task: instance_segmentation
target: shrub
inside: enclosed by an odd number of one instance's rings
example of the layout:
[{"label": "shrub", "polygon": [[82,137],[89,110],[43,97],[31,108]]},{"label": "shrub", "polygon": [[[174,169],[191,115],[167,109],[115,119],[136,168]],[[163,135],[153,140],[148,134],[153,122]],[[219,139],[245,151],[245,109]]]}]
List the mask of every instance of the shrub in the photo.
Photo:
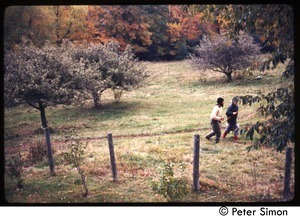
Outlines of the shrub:
[{"label": "shrub", "polygon": [[86,175],[85,177],[84,172],[81,167],[81,166],[84,162],[83,163],[84,157],[83,159],[84,154],[84,150],[86,149],[88,143],[85,144],[85,145],[81,143],[78,141],[74,142],[73,142],[68,146],[69,152],[65,153],[64,157],[67,162],[71,164],[74,168],[76,168],[81,178],[81,182],[84,189],[83,197],[84,196],[85,198],[88,194],[88,191],[86,183]]},{"label": "shrub", "polygon": [[[158,194],[162,195],[169,201],[175,201],[179,200],[183,197],[188,194],[188,182],[186,178],[176,177],[174,171],[174,169],[175,163],[164,163],[164,167],[163,168],[160,172],[160,176],[158,181],[155,180],[151,182],[151,186],[154,191]],[[184,172],[184,165],[180,163],[179,168],[180,166],[180,172]]]},{"label": "shrub", "polygon": [[11,180],[17,179],[17,188],[22,189],[23,187],[24,181],[22,175],[23,163],[21,153],[17,153],[19,154],[13,156],[8,159],[5,166],[6,172],[6,173]]},{"label": "shrub", "polygon": [[29,149],[28,157],[32,163],[36,163],[39,162],[47,155],[46,144],[40,141],[36,141],[38,142],[33,142],[30,148]]}]

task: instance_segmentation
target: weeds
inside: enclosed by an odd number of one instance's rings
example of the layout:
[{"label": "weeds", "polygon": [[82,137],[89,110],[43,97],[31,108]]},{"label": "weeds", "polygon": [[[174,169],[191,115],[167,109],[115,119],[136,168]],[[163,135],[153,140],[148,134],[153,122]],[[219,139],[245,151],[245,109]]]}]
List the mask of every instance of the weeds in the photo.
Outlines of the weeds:
[{"label": "weeds", "polygon": [[71,143],[68,147],[69,152],[65,153],[64,157],[67,162],[77,169],[78,172],[81,178],[81,183],[84,189],[83,197],[84,195],[84,197],[88,196],[88,189],[86,183],[86,177],[84,174],[84,172],[81,167],[84,162],[84,151],[86,148],[88,143],[85,144],[85,145],[81,143],[78,141],[74,142],[71,142]]},{"label": "weeds", "polygon": [[11,180],[17,179],[17,187],[18,189],[22,189],[24,185],[24,181],[22,175],[23,166],[24,164],[22,158],[20,151],[18,154],[11,157],[7,160],[6,165],[6,173]]},{"label": "weeds", "polygon": [[29,149],[28,157],[32,163],[36,163],[41,161],[47,154],[46,146],[45,142],[39,141],[35,142],[32,142],[31,147]]},{"label": "weeds", "polygon": [[119,103],[121,99],[122,95],[124,91],[125,90],[119,89],[113,89],[114,97],[116,103]]}]

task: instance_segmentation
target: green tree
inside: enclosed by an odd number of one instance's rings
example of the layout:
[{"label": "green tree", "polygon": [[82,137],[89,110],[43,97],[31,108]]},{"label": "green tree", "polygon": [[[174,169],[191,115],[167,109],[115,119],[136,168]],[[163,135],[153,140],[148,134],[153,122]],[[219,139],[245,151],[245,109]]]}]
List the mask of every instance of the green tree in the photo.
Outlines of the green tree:
[{"label": "green tree", "polygon": [[147,76],[149,71],[146,69],[145,65],[137,60],[129,44],[124,51],[120,51],[120,44],[112,41],[105,44],[96,44],[92,43],[74,47],[75,46],[69,48],[73,48],[70,56],[75,61],[71,67],[73,72],[81,76],[81,82],[83,85],[81,89],[91,94],[96,108],[101,106],[101,95],[105,90],[110,89],[117,91],[118,90],[130,90],[136,88],[141,85],[143,81]]},{"label": "green tree", "polygon": [[146,18],[149,25],[149,30],[151,33],[151,44],[147,46],[147,51],[143,52],[136,53],[138,57],[142,59],[153,60],[163,59],[164,57],[168,56],[169,46],[168,41],[167,24],[169,21],[169,10],[167,5],[144,5],[147,17]]},{"label": "green tree", "polygon": [[[260,103],[260,106],[257,111],[258,112],[265,116],[266,120],[262,122],[258,121],[245,132],[247,137],[248,137],[255,142],[247,148],[250,150],[253,148],[256,149],[262,146],[275,147],[277,151],[283,151],[287,146],[291,146],[295,141],[295,104],[294,93],[295,93],[293,84],[291,84],[285,88],[280,88],[274,91],[269,92],[267,95],[262,94],[257,96],[241,96],[243,104],[252,103]],[[256,133],[260,138],[254,138]]]},{"label": "green tree", "polygon": [[60,47],[48,44],[41,48],[35,47],[31,41],[24,39],[17,48],[5,52],[4,59],[5,72],[4,77],[4,87],[5,103],[26,104],[40,111],[42,127],[45,131],[46,142],[47,146],[50,169],[52,175],[55,175],[55,171],[49,132],[46,116],[46,107],[61,104],[70,104],[73,102],[76,95],[76,90],[77,84],[75,81],[76,77],[69,72],[69,67],[63,59],[65,47]]}]

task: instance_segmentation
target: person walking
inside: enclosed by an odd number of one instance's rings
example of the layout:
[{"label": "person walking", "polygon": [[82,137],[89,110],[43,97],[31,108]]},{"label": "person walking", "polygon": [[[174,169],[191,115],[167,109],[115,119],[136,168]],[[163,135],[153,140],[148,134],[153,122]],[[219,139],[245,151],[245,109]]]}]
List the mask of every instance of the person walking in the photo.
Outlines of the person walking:
[{"label": "person walking", "polygon": [[220,139],[221,135],[221,121],[225,119],[222,116],[222,110],[224,103],[224,99],[221,97],[220,96],[217,100],[217,104],[214,106],[210,116],[210,122],[212,127],[212,131],[205,136],[207,140],[210,140],[211,137],[216,136],[215,144],[216,143],[218,143]]},{"label": "person walking", "polygon": [[237,118],[239,109],[238,105],[239,99],[236,97],[235,96],[232,100],[232,102],[228,107],[226,112],[227,120],[228,125],[227,126],[222,136],[223,139],[225,139],[226,135],[231,131],[233,131],[234,135],[234,140],[237,141],[238,139],[239,126],[237,123]]}]

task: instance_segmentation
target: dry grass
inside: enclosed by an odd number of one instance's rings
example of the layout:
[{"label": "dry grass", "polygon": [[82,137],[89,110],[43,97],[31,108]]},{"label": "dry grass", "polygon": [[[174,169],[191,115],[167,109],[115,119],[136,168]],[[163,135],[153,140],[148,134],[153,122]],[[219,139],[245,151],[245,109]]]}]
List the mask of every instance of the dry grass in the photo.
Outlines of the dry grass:
[{"label": "dry grass", "polygon": [[[249,152],[245,150],[252,142],[242,135],[236,144],[232,139],[232,133],[217,145],[202,138],[210,131],[209,116],[217,96],[225,97],[225,106],[230,103],[233,96],[240,95],[255,94],[261,91],[265,93],[273,88],[289,84],[279,78],[276,71],[271,72],[259,81],[250,76],[244,76],[227,83],[225,75],[208,72],[202,73],[192,70],[185,62],[149,63],[152,73],[146,84],[138,90],[124,93],[120,103],[114,103],[112,91],[108,91],[103,94],[103,107],[95,110],[88,101],[83,107],[59,107],[47,109],[46,114],[52,131],[51,135],[57,176],[51,177],[46,159],[34,164],[29,161],[28,148],[33,140],[44,140],[43,134],[40,130],[39,113],[34,110],[23,107],[5,110],[5,159],[21,150],[25,164],[22,174],[25,182],[23,190],[16,190],[14,180],[5,179],[5,191],[7,202],[36,203],[147,203],[168,202],[163,197],[156,194],[151,189],[150,182],[157,178],[159,167],[165,162],[183,163],[186,167],[183,176],[189,177],[192,191],[193,155],[193,134],[200,134],[201,139],[200,166],[200,182],[201,186],[199,195],[191,191],[181,202],[265,202],[282,201],[284,166],[285,155],[266,148]],[[88,197],[82,197],[82,188],[79,173],[64,160],[63,153],[67,151],[67,143],[76,138],[88,141],[82,168],[87,177]],[[113,133],[118,175],[118,182],[112,182],[108,145],[105,137],[108,132]],[[257,105],[243,109],[239,115],[239,123],[241,128],[264,118],[256,114]]]}]

